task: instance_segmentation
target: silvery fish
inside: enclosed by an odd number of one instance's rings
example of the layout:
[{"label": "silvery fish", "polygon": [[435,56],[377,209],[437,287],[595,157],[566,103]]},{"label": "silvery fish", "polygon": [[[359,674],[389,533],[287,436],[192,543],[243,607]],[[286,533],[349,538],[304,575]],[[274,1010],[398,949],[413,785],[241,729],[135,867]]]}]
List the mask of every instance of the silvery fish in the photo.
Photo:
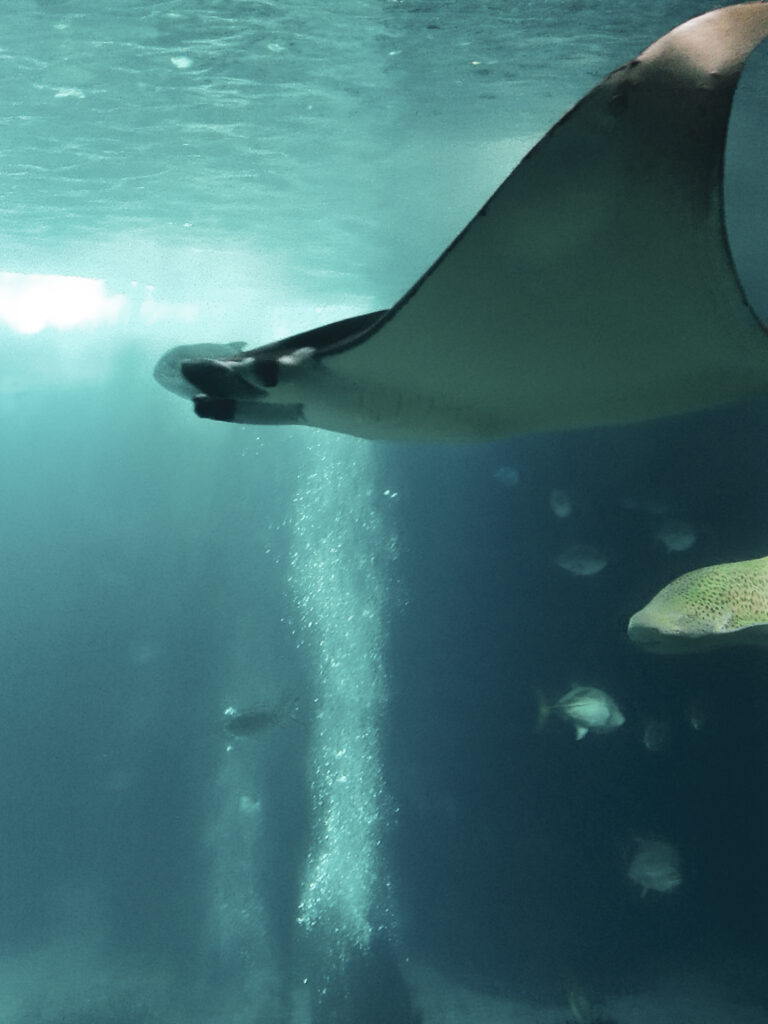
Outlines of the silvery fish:
[{"label": "silvery fish", "polygon": [[668,724],[662,721],[654,719],[648,719],[645,723],[643,730],[642,741],[648,751],[655,752],[661,749],[667,741],[669,734],[669,728]]},{"label": "silvery fish", "polygon": [[682,521],[669,519],[663,522],[654,533],[655,538],[661,542],[668,552],[677,552],[689,550],[695,544],[697,537],[695,530],[690,524]]},{"label": "silvery fish", "polygon": [[601,571],[607,564],[607,559],[601,551],[594,547],[583,544],[575,544],[562,551],[555,559],[555,564],[566,571],[578,576],[591,576]]},{"label": "silvery fish", "polygon": [[226,708],[223,714],[222,728],[230,735],[240,737],[253,737],[258,736],[272,727],[281,724],[290,718],[294,717],[297,707],[297,702],[295,698],[277,705],[257,705],[243,710],[239,710],[231,706]]},{"label": "silvery fish", "polygon": [[681,860],[678,850],[671,844],[662,840],[637,839],[637,848],[630,862],[627,874],[630,880],[640,886],[643,897],[649,889],[664,893],[677,888],[682,882]]},{"label": "silvery fish", "polygon": [[560,489],[554,489],[550,492],[549,503],[550,507],[554,515],[558,518],[567,518],[572,514],[574,509],[573,502],[569,495],[564,491]]},{"label": "silvery fish", "polygon": [[612,697],[604,691],[596,687],[575,685],[552,705],[548,705],[544,700],[540,698],[539,721],[541,725],[552,712],[573,722],[577,740],[581,739],[590,731],[598,733],[607,733],[621,726],[625,721],[625,717]]},{"label": "silvery fish", "polygon": [[567,989],[568,1004],[573,1024],[615,1024],[615,1022],[604,1016],[602,1008],[596,1006],[577,982],[571,982]]},{"label": "silvery fish", "polygon": [[502,465],[494,472],[494,477],[499,483],[508,488],[513,488],[519,483],[520,479],[519,471],[515,468],[507,465]]}]

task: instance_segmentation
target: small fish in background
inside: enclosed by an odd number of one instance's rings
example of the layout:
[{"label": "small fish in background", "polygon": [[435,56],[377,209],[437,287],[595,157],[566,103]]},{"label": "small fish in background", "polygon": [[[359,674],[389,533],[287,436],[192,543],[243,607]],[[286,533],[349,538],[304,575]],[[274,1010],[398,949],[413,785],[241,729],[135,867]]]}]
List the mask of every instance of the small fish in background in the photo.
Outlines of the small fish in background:
[{"label": "small fish in background", "polygon": [[681,520],[665,519],[654,533],[655,539],[661,542],[669,553],[687,551],[696,543],[697,535],[693,527],[688,523]]},{"label": "small fish in background", "polygon": [[549,501],[550,509],[557,518],[563,519],[571,516],[574,510],[574,505],[570,496],[564,491],[560,489],[554,489],[550,492]]},{"label": "small fish in background", "polygon": [[691,701],[687,707],[685,713],[686,720],[690,728],[696,732],[700,732],[704,730],[707,722],[707,714],[704,701],[699,698]]},{"label": "small fish in background", "polygon": [[601,551],[594,547],[583,544],[574,544],[562,551],[555,559],[555,564],[564,570],[574,575],[581,576],[592,576],[603,570],[607,564],[607,558]]},{"label": "small fish in background", "polygon": [[566,992],[571,1019],[567,1024],[607,1024],[615,1024],[615,1022],[605,1017],[601,1007],[594,1005],[580,984],[574,981],[567,986]]},{"label": "small fish in background", "polygon": [[597,1020],[593,1006],[581,987],[577,985],[572,985],[567,992],[568,1005],[573,1021],[577,1024],[594,1024]]},{"label": "small fish in background", "polygon": [[660,498],[644,499],[641,503],[641,509],[650,515],[659,516],[669,515],[670,509],[669,503]]},{"label": "small fish in background", "polygon": [[258,817],[262,811],[261,801],[247,794],[241,794],[238,803],[238,809],[243,816],[253,818]]},{"label": "small fish in background", "polygon": [[652,719],[648,719],[644,725],[642,737],[643,746],[650,752],[658,752],[667,742],[669,735],[669,724],[660,720]]},{"label": "small fish in background", "polygon": [[520,481],[520,473],[516,468],[506,465],[498,467],[494,474],[494,478],[505,487],[511,489],[517,486]]},{"label": "small fish in background", "polygon": [[636,511],[655,516],[663,516],[669,514],[669,507],[668,503],[661,499],[655,498],[638,499],[638,498],[627,496],[619,500],[619,506],[628,511]]},{"label": "small fish in background", "polygon": [[604,691],[596,687],[575,685],[553,704],[548,704],[540,694],[539,701],[539,725],[542,726],[552,712],[565,719],[570,720],[574,726],[577,740],[583,739],[589,731],[597,733],[608,733],[624,724],[625,717],[612,697]]},{"label": "small fish in background", "polygon": [[292,699],[276,706],[262,705],[256,706],[240,711],[231,706],[225,709],[222,722],[223,728],[229,735],[239,737],[257,737],[273,727],[281,724],[288,719],[293,718],[297,707],[296,699]]},{"label": "small fish in background", "polygon": [[649,890],[665,893],[676,889],[682,882],[681,858],[676,848],[668,842],[654,839],[637,839],[637,848],[630,862],[627,874],[629,879],[641,888],[641,895],[645,896]]}]

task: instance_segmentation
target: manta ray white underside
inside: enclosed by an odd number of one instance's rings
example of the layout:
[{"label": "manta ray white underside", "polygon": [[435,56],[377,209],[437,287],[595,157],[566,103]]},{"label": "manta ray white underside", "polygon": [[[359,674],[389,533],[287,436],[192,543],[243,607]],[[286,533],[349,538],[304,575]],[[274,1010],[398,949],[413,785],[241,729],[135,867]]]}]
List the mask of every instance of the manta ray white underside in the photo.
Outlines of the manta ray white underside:
[{"label": "manta ray white underside", "polygon": [[501,437],[517,433],[640,420],[707,407],[768,392],[768,335],[746,301],[732,262],[724,226],[722,184],[726,133],[734,91],[747,56],[768,34],[768,3],[754,2],[713,10],[674,29],[594,88],[531,150],[448,249],[392,308],[348,319],[247,351],[240,344],[175,347],[160,359],[154,375],[165,387],[192,400],[201,417],[255,424],[301,423],[369,438],[458,441]]}]

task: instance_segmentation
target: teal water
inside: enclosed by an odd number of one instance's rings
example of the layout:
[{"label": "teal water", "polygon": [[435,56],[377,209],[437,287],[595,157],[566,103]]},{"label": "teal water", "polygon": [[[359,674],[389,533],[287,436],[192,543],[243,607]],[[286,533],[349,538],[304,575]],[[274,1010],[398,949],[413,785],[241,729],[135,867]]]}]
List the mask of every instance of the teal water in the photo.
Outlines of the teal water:
[{"label": "teal water", "polygon": [[[172,344],[245,339],[250,345],[393,302],[432,261],[535,140],[604,74],[700,8],[688,3],[354,2],[167,2],[115,5],[51,1],[16,3],[0,13],[0,103],[4,126],[3,253],[0,265],[0,420],[3,712],[0,716],[0,1019],[7,1023],[274,1022],[547,1021],[574,1019],[567,993],[584,990],[609,1020],[744,1023],[765,1019],[766,991],[763,654],[738,650],[702,661],[647,661],[626,647],[626,618],[672,576],[702,564],[765,555],[764,403],[664,424],[468,447],[374,445],[287,428],[243,428],[203,422],[151,380],[155,358]],[[756,54],[737,98],[728,162],[729,227],[741,275],[754,306],[767,317],[765,127],[766,57]],[[582,675],[612,690],[628,716],[621,731],[576,742],[563,722],[536,731],[536,690],[555,696]],[[640,895],[625,875],[636,836],[664,836],[681,847],[685,879],[677,893]],[[608,561],[595,577],[570,576],[554,560],[572,544],[592,544]],[[275,721],[250,739],[223,730],[226,707],[274,711]],[[682,520],[696,534],[692,548],[666,551],[663,526]],[[668,741],[655,753],[642,744],[647,720],[666,723]],[[552,489],[565,491],[575,511],[561,521],[549,508]]]}]

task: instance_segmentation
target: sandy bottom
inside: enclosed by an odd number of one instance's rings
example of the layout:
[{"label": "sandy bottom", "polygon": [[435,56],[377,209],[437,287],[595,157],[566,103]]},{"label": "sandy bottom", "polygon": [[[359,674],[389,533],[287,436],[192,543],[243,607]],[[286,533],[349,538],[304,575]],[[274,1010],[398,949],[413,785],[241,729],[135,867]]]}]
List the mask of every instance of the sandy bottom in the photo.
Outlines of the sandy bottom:
[{"label": "sandy bottom", "polygon": [[[291,1007],[281,1012],[260,999],[256,984],[246,997],[243,992],[219,994],[189,992],[153,970],[108,961],[92,946],[79,942],[60,942],[23,955],[0,957],[0,1024],[310,1024],[309,994],[306,988],[296,990]],[[768,1020],[768,999],[762,1003],[735,989],[728,994],[709,979],[694,975],[665,979],[655,990],[631,993],[606,1001],[601,1008],[603,1019],[614,1024],[766,1024]],[[433,970],[408,964],[404,969],[417,1006],[423,1014],[423,1024],[575,1024],[564,999],[560,1005],[536,1005],[477,992]]]},{"label": "sandy bottom", "polygon": [[[705,977],[686,976],[666,979],[654,991],[638,992],[607,1000],[600,1007],[601,1019],[612,1024],[768,1024],[768,998],[762,1006],[752,1001],[751,1005],[717,990]],[[518,1001],[485,995],[451,983],[446,977],[427,970],[414,969],[410,977],[416,1003],[424,1015],[424,1024],[575,1024],[565,1000],[559,1005],[533,1005]]]},{"label": "sandy bottom", "polygon": [[150,966],[116,961],[101,954],[98,947],[79,940],[58,942],[19,956],[0,956],[0,1024],[295,1024],[256,994],[201,992],[181,985],[165,973]]}]

